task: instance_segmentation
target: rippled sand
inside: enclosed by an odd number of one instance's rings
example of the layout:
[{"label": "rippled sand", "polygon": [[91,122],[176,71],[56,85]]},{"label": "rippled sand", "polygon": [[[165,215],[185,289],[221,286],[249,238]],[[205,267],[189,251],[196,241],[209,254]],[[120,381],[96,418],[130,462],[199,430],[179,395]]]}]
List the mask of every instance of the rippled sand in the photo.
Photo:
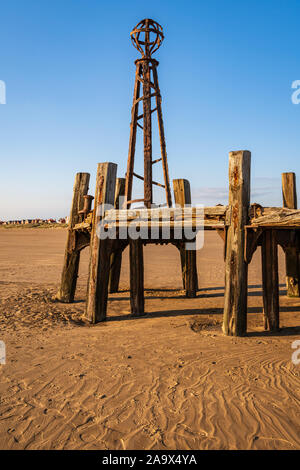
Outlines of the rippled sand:
[{"label": "rippled sand", "polygon": [[244,338],[223,337],[220,329],[223,301],[223,243],[216,233],[205,233],[205,247],[198,254],[199,290],[197,299],[186,299],[182,292],[178,251],[173,247],[146,247],[145,254],[146,318],[134,319],[129,318],[128,255],[126,251],[122,273],[121,292],[110,297],[107,322],[92,326],[84,325],[80,318],[84,310],[84,298],[87,276],[87,252],[83,253],[76,302],[68,305],[53,302],[52,297],[56,290],[60,276],[66,233],[64,229],[0,229],[0,340],[6,341],[7,363],[0,366],[0,449],[300,449],[300,367],[291,362],[292,342],[300,336],[300,300],[285,298],[283,257],[280,249],[281,334],[273,336],[263,333],[260,263],[260,252],[256,253],[249,269],[249,335]]}]

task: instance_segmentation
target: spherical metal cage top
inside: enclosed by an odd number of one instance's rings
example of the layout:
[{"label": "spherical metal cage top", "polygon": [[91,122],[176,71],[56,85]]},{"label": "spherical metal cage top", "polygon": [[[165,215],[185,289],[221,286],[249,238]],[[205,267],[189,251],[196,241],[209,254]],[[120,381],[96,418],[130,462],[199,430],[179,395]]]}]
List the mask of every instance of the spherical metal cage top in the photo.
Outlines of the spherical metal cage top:
[{"label": "spherical metal cage top", "polygon": [[141,53],[143,57],[150,57],[160,46],[164,38],[163,31],[162,27],[158,23],[151,19],[144,19],[137,24],[130,34],[132,43],[137,50]]}]

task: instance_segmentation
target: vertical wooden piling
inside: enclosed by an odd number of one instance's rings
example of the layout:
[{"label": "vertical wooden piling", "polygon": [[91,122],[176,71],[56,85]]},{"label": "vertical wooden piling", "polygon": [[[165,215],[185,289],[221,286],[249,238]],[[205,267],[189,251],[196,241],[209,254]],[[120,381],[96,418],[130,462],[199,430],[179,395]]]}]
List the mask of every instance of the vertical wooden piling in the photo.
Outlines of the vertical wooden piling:
[{"label": "vertical wooden piling", "polygon": [[[178,244],[180,254],[182,274],[183,287],[186,291],[186,296],[192,298],[196,297],[196,295],[198,288],[198,278],[197,271],[196,254],[197,254],[196,250],[185,250],[185,243]],[[188,180],[184,179],[173,179],[173,185],[175,204],[183,208],[186,205],[191,205],[191,195],[190,184]]]},{"label": "vertical wooden piling", "polygon": [[[118,292],[119,286],[120,277],[122,260],[122,255],[124,246],[120,246],[120,248],[116,248],[116,250],[111,254],[110,265],[109,288],[109,292],[112,293]],[[115,195],[115,201],[114,206],[116,209],[120,209],[120,202],[119,198],[124,196],[125,192],[125,178],[117,178],[116,182]]]},{"label": "vertical wooden piling", "polygon": [[191,298],[195,298],[197,294],[198,286],[197,272],[196,255],[196,250],[188,250],[184,249],[184,255],[185,277],[185,283],[186,297]]},{"label": "vertical wooden piling", "polygon": [[265,230],[263,234],[261,251],[262,249],[262,271],[263,293],[263,299],[265,322],[265,330],[269,327],[270,331],[278,331],[279,327],[279,299],[278,276],[278,253],[276,237],[276,230]]},{"label": "vertical wooden piling", "polygon": [[184,179],[174,179],[173,182],[174,197],[175,203],[181,207],[183,207],[186,205],[190,205],[191,203],[191,195],[190,184],[188,180]]},{"label": "vertical wooden piling", "polygon": [[80,257],[80,251],[76,250],[76,234],[73,228],[76,224],[80,222],[80,215],[77,213],[83,208],[84,200],[84,195],[86,195],[88,191],[90,175],[89,173],[76,173],[73,191],[73,196],[70,213],[64,261],[61,279],[61,283],[58,291],[56,295],[56,299],[63,302],[73,302],[75,294],[78,272]]},{"label": "vertical wooden piling", "polygon": [[297,209],[297,202],[296,181],[296,177],[295,173],[291,172],[287,172],[289,173],[282,173],[282,189],[283,203],[283,207],[285,207],[291,209]]},{"label": "vertical wooden piling", "polygon": [[229,206],[231,210],[231,220],[227,232],[226,249],[225,272],[225,290],[224,303],[223,332],[227,335],[242,336],[246,333],[247,327],[247,282],[248,266],[244,259],[245,233],[245,225],[247,225],[249,216],[250,192],[250,176],[251,154],[249,151],[237,151],[229,153]]},{"label": "vertical wooden piling", "polygon": [[103,204],[109,204],[114,206],[115,188],[117,165],[113,163],[99,163],[97,171],[95,202],[95,209],[93,214],[92,227],[90,242],[90,258],[89,273],[87,295],[86,310],[85,314],[87,319],[92,323],[96,323],[106,319],[106,315],[108,291],[108,286],[110,266],[110,257],[113,240],[107,239],[100,239],[98,226],[103,216]]},{"label": "vertical wooden piling", "polygon": [[115,209],[121,209],[122,204],[122,202],[120,206],[120,198],[124,197],[125,193],[125,178],[117,178],[116,181],[115,192],[114,205]]},{"label": "vertical wooden piling", "polygon": [[130,288],[131,310],[131,314],[134,316],[140,316],[144,315],[144,276],[143,253],[143,246],[141,238],[136,240],[130,240]]},{"label": "vertical wooden piling", "polygon": [[[292,297],[300,297],[300,288],[299,284],[300,278],[299,253],[296,246],[290,246],[285,248],[286,272],[286,276],[287,296]],[[297,209],[297,201],[296,182],[296,178],[295,173],[291,172],[287,173],[282,173],[282,185],[283,207],[291,209]]]}]

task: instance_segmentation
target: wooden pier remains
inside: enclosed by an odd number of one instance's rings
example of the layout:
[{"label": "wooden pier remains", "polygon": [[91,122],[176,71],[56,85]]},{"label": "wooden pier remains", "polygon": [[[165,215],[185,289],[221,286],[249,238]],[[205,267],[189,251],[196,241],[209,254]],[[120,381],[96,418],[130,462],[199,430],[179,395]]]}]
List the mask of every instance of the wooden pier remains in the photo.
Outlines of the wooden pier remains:
[{"label": "wooden pier remains", "polygon": [[[108,292],[114,278],[113,292],[117,291],[120,272],[120,265],[115,266],[112,260],[116,253],[120,254],[129,244],[130,250],[130,299],[132,315],[144,315],[143,256],[143,246],[148,243],[164,244],[172,242],[179,250],[182,263],[183,283],[187,297],[196,297],[198,286],[197,271],[194,260],[196,251],[184,249],[187,239],[175,239],[175,232],[183,223],[196,232],[202,230],[216,230],[224,240],[225,248],[225,286],[223,328],[224,335],[244,336],[247,331],[247,276],[248,266],[257,247],[261,246],[262,262],[262,281],[265,328],[275,332],[279,330],[279,305],[277,248],[279,244],[286,253],[294,253],[296,258],[292,262],[298,262],[300,247],[300,210],[277,207],[263,207],[258,204],[250,204],[250,168],[251,154],[247,151],[236,151],[229,154],[229,205],[223,206],[203,207],[203,220],[197,216],[197,207],[192,207],[183,215],[179,206],[189,199],[189,183],[185,180],[174,180],[176,207],[149,209],[112,209],[105,211],[102,204],[111,204],[116,206],[115,196],[123,182],[116,178],[117,165],[110,163],[100,163],[98,167],[94,210],[90,210],[82,222],[78,221],[77,215],[83,205],[90,174],[82,173],[76,174],[61,284],[56,299],[69,303],[74,300],[80,255],[80,251],[90,245],[90,262],[86,309],[86,317],[92,324],[106,319]],[[146,227],[158,233],[158,238],[139,239],[99,239],[96,226],[103,221],[105,230],[116,229],[116,234],[130,226],[139,228]],[[162,238],[166,228],[171,232],[169,239]],[[194,301],[201,304],[201,296]],[[189,257],[190,263],[184,261]]]},{"label": "wooden pier remains", "polygon": [[[172,203],[160,93],[157,71],[158,62],[151,56],[160,46],[164,38],[162,27],[153,20],[144,19],[130,32],[133,44],[141,54],[141,58],[137,59],[129,141],[126,178],[117,178],[117,164],[109,162],[98,164],[97,172],[95,198],[87,194],[90,177],[89,173],[78,173],[75,178],[64,261],[60,285],[56,298],[63,302],[74,302],[81,250],[90,247],[90,257],[85,316],[91,324],[106,320],[108,294],[118,292],[123,251],[128,245],[130,253],[130,303],[132,316],[145,315],[143,246],[147,244],[171,244],[179,249],[183,287],[188,298],[197,298],[198,282],[195,247],[198,232],[215,229],[224,242],[225,280],[223,331],[225,335],[244,336],[247,332],[247,308],[248,266],[257,247],[261,247],[263,301],[265,328],[274,331],[279,331],[278,244],[285,250],[286,264],[287,294],[299,298],[300,264],[300,213],[297,209],[295,173],[283,173],[282,178],[283,208],[262,207],[258,204],[250,204],[250,185],[251,153],[246,150],[234,151],[229,153],[229,194],[228,205],[199,208],[192,206],[190,183],[185,179],[173,180],[175,208]],[[144,175],[134,173],[135,152],[138,128],[143,131]],[[153,160],[152,149],[152,118],[156,111],[160,145],[160,157]],[[166,202],[164,207],[153,205],[153,184],[164,189]],[[133,177],[144,181],[144,198],[132,199]],[[152,166],[158,162],[162,164],[164,182],[160,183],[152,180]],[[141,208],[131,208],[132,203],[144,203]],[[201,296],[194,301],[201,304]],[[139,115],[139,105],[144,107]]]}]

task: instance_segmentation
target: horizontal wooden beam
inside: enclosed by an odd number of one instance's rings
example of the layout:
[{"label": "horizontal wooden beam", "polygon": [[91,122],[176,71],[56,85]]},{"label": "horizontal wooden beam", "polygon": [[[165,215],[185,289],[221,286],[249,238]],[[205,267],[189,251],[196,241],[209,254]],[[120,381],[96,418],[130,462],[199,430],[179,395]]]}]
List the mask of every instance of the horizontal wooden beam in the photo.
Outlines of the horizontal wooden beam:
[{"label": "horizontal wooden beam", "polygon": [[300,226],[300,210],[293,209],[279,208],[273,208],[273,210],[259,217],[251,219],[251,225],[260,226],[284,226],[295,227]]},{"label": "horizontal wooden beam", "polygon": [[[193,225],[197,225],[203,216],[204,219],[204,226],[213,228],[218,227],[230,226],[231,212],[228,206],[213,206],[211,207],[204,207],[203,211],[199,208],[194,207],[184,208],[184,212],[181,208],[176,208],[160,207],[152,209],[140,208],[135,209],[121,210],[113,209],[106,212],[104,218],[107,223],[116,223],[120,222],[129,223],[137,219],[137,223],[172,222],[189,222]],[[261,227],[266,227],[285,229],[295,229],[300,228],[300,210],[296,210],[272,207],[262,207],[261,209],[264,215],[257,217],[251,218],[247,227],[253,229]],[[87,220],[74,226],[74,230],[87,229],[91,225],[89,220]],[[143,199],[137,199],[128,202],[143,202]]]},{"label": "horizontal wooden beam", "polygon": [[[118,210],[111,209],[105,213],[105,221],[116,220],[132,220],[138,218],[148,220],[157,218],[160,219],[166,218],[173,219],[177,217],[182,217],[183,213],[185,218],[192,217],[202,217],[202,212],[201,208],[191,207],[184,208],[184,212],[181,208],[170,208],[166,207],[164,208],[160,208],[148,209],[144,208],[140,209]],[[221,217],[226,215],[227,206],[216,206],[212,207],[204,207],[203,212],[204,216],[210,217]]]},{"label": "horizontal wooden beam", "polygon": [[182,227],[184,229],[191,229],[195,230],[197,229],[201,230],[202,228],[206,229],[217,230],[224,229],[225,227],[224,223],[214,223],[207,221],[199,222],[201,221],[154,221],[137,221],[133,220],[128,222],[124,221],[111,222],[104,224],[104,228],[108,230],[115,227],[118,228],[123,228],[136,226],[138,228],[142,228],[146,227],[151,228],[157,228],[170,227],[170,229],[178,228]]}]

